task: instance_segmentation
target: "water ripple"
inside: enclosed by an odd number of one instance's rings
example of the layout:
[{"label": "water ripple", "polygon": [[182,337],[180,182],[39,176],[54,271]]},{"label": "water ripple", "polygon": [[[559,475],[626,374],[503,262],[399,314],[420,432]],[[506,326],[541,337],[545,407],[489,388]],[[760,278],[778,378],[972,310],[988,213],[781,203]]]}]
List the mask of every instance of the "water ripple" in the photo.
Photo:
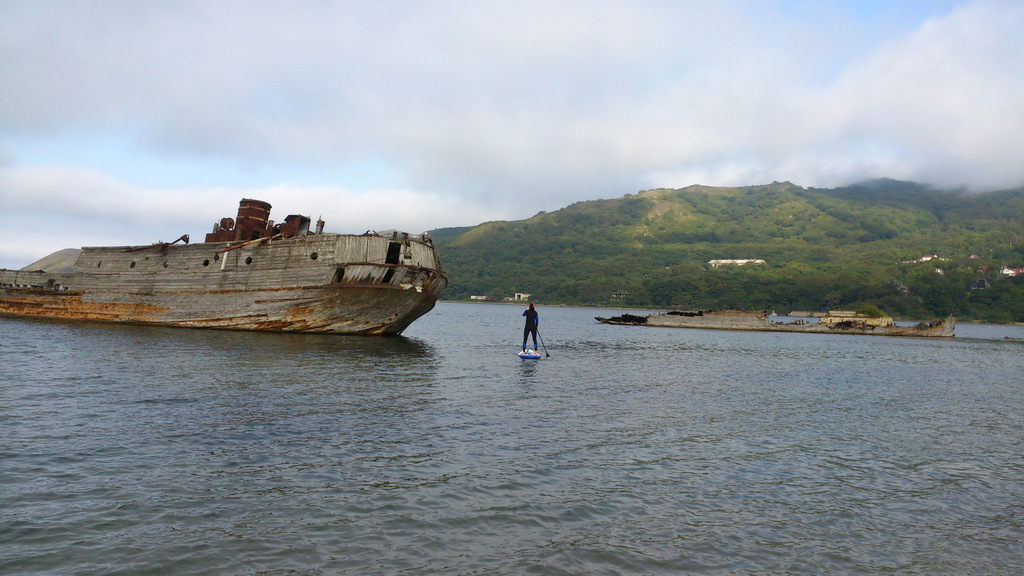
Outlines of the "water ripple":
[{"label": "water ripple", "polygon": [[951,341],[673,330],[597,325],[592,310],[544,309],[542,328],[549,357],[531,363],[517,359],[518,308],[443,304],[397,339],[248,334],[0,319],[0,430],[0,494],[0,573],[37,574],[396,574],[961,573],[1012,574],[1024,572],[1024,415],[1024,384],[1008,376],[1024,367],[1019,343],[978,334]]}]

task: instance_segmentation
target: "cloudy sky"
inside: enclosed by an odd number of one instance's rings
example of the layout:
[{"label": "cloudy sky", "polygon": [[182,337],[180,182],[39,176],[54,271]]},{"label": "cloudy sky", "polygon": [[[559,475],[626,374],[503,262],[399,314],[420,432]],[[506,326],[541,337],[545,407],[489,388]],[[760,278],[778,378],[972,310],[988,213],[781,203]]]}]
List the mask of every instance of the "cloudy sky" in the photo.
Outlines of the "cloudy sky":
[{"label": "cloudy sky", "polygon": [[613,197],[655,187],[758,184],[786,180],[805,186],[837,186],[879,176],[985,191],[1024,185],[1024,3],[1019,0],[742,1],[734,0],[400,1],[88,1],[6,0],[0,3],[0,267],[19,268],[59,248],[171,241],[186,232],[197,241],[223,216],[233,216],[243,196],[272,202],[275,220],[292,213],[324,218],[333,233],[397,228],[411,232],[529,216],[583,200]]}]

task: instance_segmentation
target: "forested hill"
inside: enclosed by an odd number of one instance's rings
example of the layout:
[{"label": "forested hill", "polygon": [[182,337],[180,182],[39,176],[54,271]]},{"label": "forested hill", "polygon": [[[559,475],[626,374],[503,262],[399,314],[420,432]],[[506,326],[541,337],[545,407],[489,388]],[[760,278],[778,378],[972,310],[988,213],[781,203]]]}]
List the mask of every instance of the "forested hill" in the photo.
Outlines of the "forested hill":
[{"label": "forested hill", "polygon": [[[457,300],[483,294],[496,301],[521,291],[546,304],[595,304],[695,308],[732,308],[786,311],[849,308],[871,303],[896,316],[924,318],[949,314],[992,321],[1024,321],[1024,276],[1010,278],[1000,273],[1001,266],[1024,267],[1024,189],[978,194],[933,190],[919,184],[889,180],[877,180],[849,187],[832,189],[803,188],[787,182],[752,187],[722,188],[700,186],[650,190],[616,199],[581,202],[525,220],[490,222],[471,228],[443,229],[431,232],[451,280],[443,298]],[[764,263],[711,265],[710,260],[761,259]]]}]

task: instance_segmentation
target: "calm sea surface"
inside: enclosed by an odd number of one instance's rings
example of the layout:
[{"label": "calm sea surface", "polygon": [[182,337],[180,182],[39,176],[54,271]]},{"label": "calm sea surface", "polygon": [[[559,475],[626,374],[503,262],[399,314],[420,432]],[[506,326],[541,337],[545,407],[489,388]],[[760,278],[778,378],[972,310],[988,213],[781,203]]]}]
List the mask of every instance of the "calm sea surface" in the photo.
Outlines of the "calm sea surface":
[{"label": "calm sea surface", "polygon": [[539,307],[548,358],[520,361],[521,307],[441,303],[398,339],[266,334],[0,319],[0,573],[5,574],[798,574],[1024,574],[1024,340],[1024,329],[960,325],[954,340],[684,330],[599,325],[592,318],[617,311]]}]

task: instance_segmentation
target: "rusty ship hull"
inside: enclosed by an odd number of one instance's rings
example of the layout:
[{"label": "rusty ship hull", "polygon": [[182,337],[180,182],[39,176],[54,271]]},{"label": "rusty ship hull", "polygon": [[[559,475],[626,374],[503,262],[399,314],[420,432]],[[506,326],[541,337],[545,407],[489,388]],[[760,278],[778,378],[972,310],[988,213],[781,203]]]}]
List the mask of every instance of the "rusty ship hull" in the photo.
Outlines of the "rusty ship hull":
[{"label": "rusty ship hull", "polygon": [[[266,220],[236,234],[233,226],[224,226],[207,236],[208,240],[232,239],[184,245],[162,243],[141,247],[82,248],[72,272],[48,272],[40,270],[0,270],[0,314],[24,316],[241,330],[376,335],[397,335],[433,307],[448,281],[431,243],[396,233],[353,235],[315,233],[300,225],[289,235]],[[221,224],[235,224],[229,218]]]}]

